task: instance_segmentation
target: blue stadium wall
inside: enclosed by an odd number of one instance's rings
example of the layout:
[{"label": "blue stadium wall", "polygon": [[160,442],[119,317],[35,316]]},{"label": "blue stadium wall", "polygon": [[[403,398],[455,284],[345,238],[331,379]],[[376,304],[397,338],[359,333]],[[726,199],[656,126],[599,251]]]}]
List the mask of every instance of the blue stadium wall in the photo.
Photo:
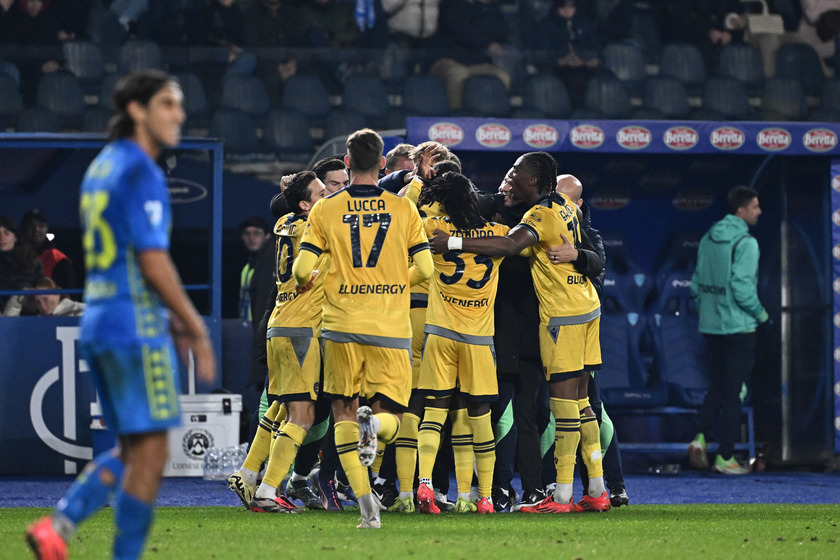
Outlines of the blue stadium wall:
[{"label": "blue stadium wall", "polygon": [[[674,263],[674,243],[696,241],[711,224],[725,215],[725,194],[731,187],[743,183],[759,190],[763,214],[753,233],[761,245],[760,296],[765,305],[790,334],[788,376],[783,376],[780,331],[763,344],[751,382],[758,440],[769,443],[770,458],[777,464],[823,464],[840,450],[840,269],[840,169],[837,124],[743,122],[589,121],[408,118],[407,141],[413,144],[432,139],[448,145],[463,160],[465,173],[482,188],[493,192],[520,153],[542,149],[555,155],[561,173],[571,173],[581,178],[595,228],[626,241],[638,266],[658,282]],[[675,437],[691,439],[690,427]],[[782,286],[791,286],[783,300]],[[787,266],[783,267],[781,254],[786,254]],[[654,288],[647,303],[657,296]],[[634,434],[622,435],[630,441]]]}]

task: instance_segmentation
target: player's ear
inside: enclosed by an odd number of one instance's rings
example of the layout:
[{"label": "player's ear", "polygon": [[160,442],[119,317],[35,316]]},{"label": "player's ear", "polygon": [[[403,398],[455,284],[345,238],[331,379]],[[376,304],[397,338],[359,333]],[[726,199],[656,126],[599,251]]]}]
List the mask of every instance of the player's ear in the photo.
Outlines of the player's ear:
[{"label": "player's ear", "polygon": [[349,155],[345,155],[343,160],[346,168],[350,169],[350,160]]},{"label": "player's ear", "polygon": [[379,169],[385,169],[386,159],[384,156],[381,156],[380,161]]}]

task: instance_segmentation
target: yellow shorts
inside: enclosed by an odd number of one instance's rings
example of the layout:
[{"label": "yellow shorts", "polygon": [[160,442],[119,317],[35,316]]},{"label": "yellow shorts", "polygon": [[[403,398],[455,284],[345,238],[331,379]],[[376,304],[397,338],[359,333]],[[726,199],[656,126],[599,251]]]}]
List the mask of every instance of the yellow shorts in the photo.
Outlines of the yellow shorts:
[{"label": "yellow shorts", "polygon": [[411,348],[412,358],[412,390],[417,388],[418,386],[424,341],[426,336],[424,331],[425,325],[427,307],[415,307],[410,309],[410,318],[412,330],[412,344]]},{"label": "yellow shorts", "polygon": [[277,396],[281,402],[309,400],[317,401],[321,383],[321,369],[322,361],[320,339],[314,336],[306,337],[287,337],[279,336],[267,339],[267,358],[269,370],[269,382],[268,393],[273,396]]},{"label": "yellow shorts", "polygon": [[551,326],[541,324],[539,330],[541,358],[545,376],[548,381],[559,381],[580,376],[585,371],[599,370],[602,364],[599,337],[600,316],[584,324]]},{"label": "yellow shorts", "polygon": [[417,392],[432,397],[444,397],[452,395],[457,387],[473,402],[492,402],[498,399],[498,384],[496,374],[496,360],[494,346],[473,344],[454,340],[433,334],[428,334],[423,352],[423,356]]},{"label": "yellow shorts", "polygon": [[410,350],[366,345],[353,342],[337,342],[330,340],[324,340],[324,392],[333,397],[353,398],[357,396],[364,396],[370,400],[376,395],[401,407],[407,406],[411,390],[411,359]]}]

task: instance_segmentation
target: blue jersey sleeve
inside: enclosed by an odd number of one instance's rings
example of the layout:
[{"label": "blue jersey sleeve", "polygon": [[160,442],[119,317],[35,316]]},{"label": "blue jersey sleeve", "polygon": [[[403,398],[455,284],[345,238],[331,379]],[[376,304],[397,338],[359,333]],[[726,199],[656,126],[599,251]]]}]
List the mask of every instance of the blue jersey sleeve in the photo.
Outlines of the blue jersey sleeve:
[{"label": "blue jersey sleeve", "polygon": [[126,187],[129,191],[127,212],[129,234],[133,245],[137,251],[152,249],[169,249],[169,232],[171,224],[171,213],[165,179],[162,172],[151,164],[145,165],[136,166],[128,178]]}]

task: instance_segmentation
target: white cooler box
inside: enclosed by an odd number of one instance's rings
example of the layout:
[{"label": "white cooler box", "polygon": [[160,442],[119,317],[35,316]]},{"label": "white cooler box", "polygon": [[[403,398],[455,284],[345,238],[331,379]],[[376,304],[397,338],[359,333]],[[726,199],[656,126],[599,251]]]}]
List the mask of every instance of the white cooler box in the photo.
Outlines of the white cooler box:
[{"label": "white cooler box", "polygon": [[[163,474],[169,477],[201,477],[203,473],[204,455],[210,447],[224,448],[239,445],[240,415],[242,408],[242,396],[237,394],[205,394],[180,395],[182,426],[170,430],[168,437],[169,459]],[[95,455],[115,445],[114,435],[102,425],[100,404],[96,402],[91,404],[92,424]]]}]

